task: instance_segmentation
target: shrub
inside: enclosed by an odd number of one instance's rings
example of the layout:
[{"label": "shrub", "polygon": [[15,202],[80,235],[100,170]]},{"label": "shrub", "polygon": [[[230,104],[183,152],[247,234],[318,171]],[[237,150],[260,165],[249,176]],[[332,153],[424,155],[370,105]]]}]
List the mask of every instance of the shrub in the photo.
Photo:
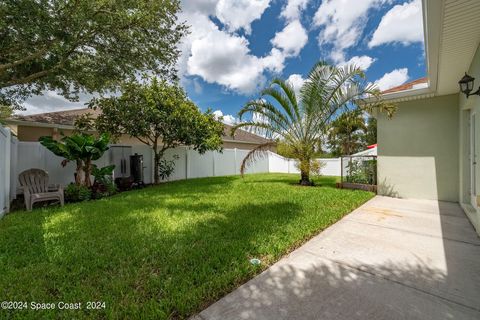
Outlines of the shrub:
[{"label": "shrub", "polygon": [[112,180],[112,176],[115,165],[106,166],[106,167],[99,168],[95,165],[93,165],[92,175],[93,175],[95,179],[92,188],[92,196],[94,199],[98,199],[115,194],[117,192],[117,188],[115,184]]},{"label": "shrub", "polygon": [[64,192],[65,194],[65,200],[68,202],[77,202],[90,200],[92,196],[92,191],[87,187],[83,185],[78,185],[71,183],[66,187]]},{"label": "shrub", "polygon": [[158,168],[158,173],[161,180],[168,180],[169,177],[173,174],[175,167],[175,161],[179,159],[178,155],[174,155],[173,158],[174,160],[168,160],[164,159],[160,160]]},{"label": "shrub", "polygon": [[309,172],[309,174],[316,177],[320,177],[322,174],[321,175],[321,171],[326,165],[327,164],[317,159],[312,159],[314,160],[310,160],[310,162],[302,162],[304,163],[297,162],[296,161],[295,166],[298,170],[302,171]]},{"label": "shrub", "polygon": [[348,173],[346,178],[347,182],[363,184],[370,184],[372,185],[376,183],[375,179],[376,175],[376,160],[351,160],[347,166]]}]

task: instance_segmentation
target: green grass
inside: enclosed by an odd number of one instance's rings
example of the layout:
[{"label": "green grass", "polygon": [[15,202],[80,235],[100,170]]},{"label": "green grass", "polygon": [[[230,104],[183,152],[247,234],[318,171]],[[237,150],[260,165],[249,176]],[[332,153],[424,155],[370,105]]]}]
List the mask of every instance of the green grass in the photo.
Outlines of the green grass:
[{"label": "green grass", "polygon": [[[257,274],[286,254],[372,197],[369,192],[334,189],[335,178],[325,176],[318,181],[319,187],[301,187],[293,184],[300,178],[296,175],[276,174],[262,174],[239,177],[222,177],[180,181],[120,194],[107,199],[25,212],[18,212],[8,215],[0,221],[0,276],[1,300],[36,302],[82,302],[82,310],[72,311],[10,311],[0,310],[0,317],[7,318],[140,318],[185,318],[199,311]],[[104,301],[107,308],[99,310],[86,310],[86,301]],[[253,266],[248,261],[253,257],[262,259],[262,266]]]}]

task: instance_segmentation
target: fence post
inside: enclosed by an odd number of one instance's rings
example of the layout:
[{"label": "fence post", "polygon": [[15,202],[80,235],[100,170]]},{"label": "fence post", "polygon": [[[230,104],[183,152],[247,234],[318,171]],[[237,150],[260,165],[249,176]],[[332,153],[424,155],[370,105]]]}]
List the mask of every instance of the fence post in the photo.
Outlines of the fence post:
[{"label": "fence post", "polygon": [[217,176],[215,174],[215,160],[216,156],[215,158],[216,151],[212,151],[212,160],[213,172],[212,171],[213,177]]},{"label": "fence post", "polygon": [[185,179],[187,180],[189,177],[189,159],[188,154],[189,150],[188,147],[185,147],[185,164],[186,166],[185,171],[186,175]]},{"label": "fence post", "polygon": [[237,148],[234,148],[234,175],[237,175]]},{"label": "fence post", "polygon": [[341,155],[340,159],[340,163],[341,179],[341,188],[343,188],[343,158]]},{"label": "fence post", "polygon": [[5,198],[6,204],[6,212],[8,213],[10,209],[10,200],[11,196],[10,183],[11,175],[10,177],[11,153],[11,141],[12,137],[10,129],[7,128],[7,132],[6,151],[6,164],[5,168],[6,186]]}]

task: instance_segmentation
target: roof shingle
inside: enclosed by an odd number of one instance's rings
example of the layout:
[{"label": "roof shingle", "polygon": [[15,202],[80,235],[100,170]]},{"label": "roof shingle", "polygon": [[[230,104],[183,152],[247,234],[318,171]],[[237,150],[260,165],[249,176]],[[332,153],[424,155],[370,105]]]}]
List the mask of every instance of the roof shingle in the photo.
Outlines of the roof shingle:
[{"label": "roof shingle", "polygon": [[[95,110],[87,108],[83,108],[81,109],[68,110],[62,111],[45,113],[28,115],[18,115],[14,116],[13,120],[29,122],[35,122],[40,123],[73,126],[76,118],[80,116],[89,113],[95,118],[102,112],[99,109]],[[224,124],[224,129],[223,140],[232,140],[244,142],[248,142],[258,144],[270,141],[258,135],[242,130],[238,130],[233,138],[230,133],[232,126]]]},{"label": "roof shingle", "polygon": [[394,87],[381,92],[382,94],[386,94],[404,91],[413,89],[416,87],[428,84],[428,78],[426,77],[422,77],[424,78],[417,79],[413,81]]}]

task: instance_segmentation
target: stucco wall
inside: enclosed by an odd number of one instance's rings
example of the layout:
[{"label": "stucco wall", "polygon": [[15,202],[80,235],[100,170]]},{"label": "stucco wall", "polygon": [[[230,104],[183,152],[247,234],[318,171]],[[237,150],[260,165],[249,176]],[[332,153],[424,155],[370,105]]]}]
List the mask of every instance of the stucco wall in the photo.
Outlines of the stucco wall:
[{"label": "stucco wall", "polygon": [[458,94],[398,103],[398,110],[392,119],[388,120],[385,115],[378,115],[378,181],[380,194],[406,198],[415,198],[454,201],[458,201],[459,189],[459,123]]},{"label": "stucco wall", "polygon": [[[460,198],[462,205],[467,206],[465,212],[480,235],[480,205],[472,206],[470,182],[471,160],[469,157],[470,145],[470,132],[469,123],[471,111],[476,114],[476,150],[477,154],[476,161],[476,196],[480,198],[480,95],[469,96],[468,100],[464,94],[459,94],[459,100],[461,137],[460,138],[460,155],[459,159],[460,163]],[[468,74],[476,79],[475,81],[474,90],[477,90],[480,84],[480,46],[479,46],[473,59],[469,69]]]},{"label": "stucco wall", "polygon": [[[53,136],[59,138],[61,133],[68,135],[72,134],[72,130],[65,129],[43,128],[44,127],[25,126],[20,125],[15,128],[19,140],[25,142],[38,142],[38,139],[42,136]],[[257,144],[236,142],[231,141],[227,141],[223,143],[223,148],[228,149],[233,149],[235,148],[245,150],[250,150],[257,146]],[[143,145],[138,139],[129,137],[128,135],[123,135],[115,144],[130,145]],[[277,150],[273,146],[270,150],[274,152]]]}]

